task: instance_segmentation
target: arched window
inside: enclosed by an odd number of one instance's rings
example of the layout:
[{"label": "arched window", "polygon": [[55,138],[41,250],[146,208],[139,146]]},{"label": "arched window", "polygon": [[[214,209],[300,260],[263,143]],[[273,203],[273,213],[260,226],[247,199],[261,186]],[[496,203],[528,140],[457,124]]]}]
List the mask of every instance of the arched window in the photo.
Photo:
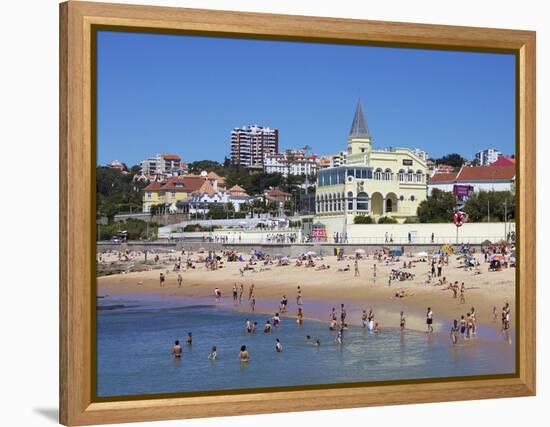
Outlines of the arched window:
[{"label": "arched window", "polygon": [[386,201],[386,212],[389,213],[393,212],[393,202],[391,198],[387,198]]},{"label": "arched window", "polygon": [[375,171],[374,175],[374,179],[377,180],[381,180],[382,178],[382,170],[381,168],[377,168]]},{"label": "arched window", "polygon": [[349,191],[347,195],[348,205],[348,211],[352,211],[354,210],[353,205],[353,192]]},{"label": "arched window", "polygon": [[405,172],[402,168],[400,171],[399,169],[398,176],[399,182],[404,182],[404,178]]},{"label": "arched window", "polygon": [[368,211],[368,197],[367,193],[363,192],[360,192],[357,196],[357,211]]},{"label": "arched window", "polygon": [[416,181],[418,182],[422,182],[423,180],[423,175],[421,171],[419,170],[417,170],[416,173]]},{"label": "arched window", "polygon": [[392,179],[392,173],[391,169],[386,169],[384,172],[384,180],[389,181]]},{"label": "arched window", "polygon": [[414,174],[413,170],[409,169],[407,173],[407,178],[408,182],[413,182],[413,174]]}]

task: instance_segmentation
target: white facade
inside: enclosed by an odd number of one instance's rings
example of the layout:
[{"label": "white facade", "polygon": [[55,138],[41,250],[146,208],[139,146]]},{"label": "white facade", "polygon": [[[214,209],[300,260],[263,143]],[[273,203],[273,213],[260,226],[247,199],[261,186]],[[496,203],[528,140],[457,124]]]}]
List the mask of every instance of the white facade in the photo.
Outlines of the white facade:
[{"label": "white facade", "polygon": [[491,164],[497,161],[502,154],[501,152],[493,148],[489,148],[478,152],[475,155],[475,159],[476,163],[480,166],[486,166]]},{"label": "white facade", "polygon": [[263,168],[264,157],[269,154],[274,154],[278,153],[278,130],[258,125],[252,125],[239,128],[234,128],[231,133],[231,161],[233,164],[253,168]]},{"label": "white facade", "polygon": [[268,173],[279,173],[286,177],[289,175],[311,175],[317,173],[319,160],[316,154],[307,154],[300,150],[295,151],[291,150],[286,150],[285,152],[276,154],[267,154],[264,158],[264,170]]},{"label": "white facade", "polygon": [[140,170],[141,174],[148,176],[153,175],[160,175],[168,173],[175,171],[179,169],[181,164],[181,159],[175,155],[171,155],[157,154],[156,156],[143,160],[140,164]]}]

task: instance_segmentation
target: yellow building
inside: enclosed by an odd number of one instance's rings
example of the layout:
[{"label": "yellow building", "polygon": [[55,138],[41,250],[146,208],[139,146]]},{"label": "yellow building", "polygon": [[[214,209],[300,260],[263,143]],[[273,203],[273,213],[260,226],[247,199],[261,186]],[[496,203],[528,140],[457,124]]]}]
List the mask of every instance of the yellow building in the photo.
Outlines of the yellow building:
[{"label": "yellow building", "polygon": [[173,206],[179,201],[185,201],[189,199],[192,192],[199,190],[206,180],[205,176],[192,175],[194,176],[175,176],[161,182],[152,182],[143,189],[143,212],[150,212],[152,206],[158,205]]},{"label": "yellow building", "polygon": [[333,218],[340,218],[349,224],[353,223],[353,217],[360,215],[371,215],[375,220],[383,216],[392,216],[402,223],[407,217],[415,216],[419,203],[427,198],[427,170],[425,153],[404,148],[393,148],[385,150],[373,150],[371,137],[360,100],[359,100],[348,138],[348,146],[344,164],[320,170],[317,176],[316,203],[316,216],[318,220]]}]

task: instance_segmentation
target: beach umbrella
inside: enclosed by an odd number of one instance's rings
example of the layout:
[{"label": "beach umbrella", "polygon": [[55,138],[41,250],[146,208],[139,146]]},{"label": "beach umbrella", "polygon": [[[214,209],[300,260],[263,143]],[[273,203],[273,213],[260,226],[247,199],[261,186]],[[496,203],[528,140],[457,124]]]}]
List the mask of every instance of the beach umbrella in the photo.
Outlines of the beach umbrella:
[{"label": "beach umbrella", "polygon": [[428,253],[424,251],[420,251],[422,252],[419,252],[415,255],[418,257],[427,257],[428,255]]},{"label": "beach umbrella", "polygon": [[362,255],[366,253],[367,252],[363,249],[359,248],[360,249],[356,249],[355,252],[357,254],[362,254]]},{"label": "beach umbrella", "polygon": [[273,255],[273,258],[277,259],[284,258],[285,256],[285,255],[281,253],[277,253]]},{"label": "beach umbrella", "polygon": [[314,251],[308,251],[307,254],[309,256],[313,256],[318,254]]}]

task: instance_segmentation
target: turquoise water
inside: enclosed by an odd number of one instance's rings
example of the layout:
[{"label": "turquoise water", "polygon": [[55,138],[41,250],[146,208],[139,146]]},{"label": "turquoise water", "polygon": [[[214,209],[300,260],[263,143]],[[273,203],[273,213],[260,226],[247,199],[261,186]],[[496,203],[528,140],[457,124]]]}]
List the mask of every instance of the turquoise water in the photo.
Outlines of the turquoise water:
[{"label": "turquoise water", "polygon": [[[480,337],[451,346],[447,331],[430,335],[420,332],[385,329],[379,334],[373,334],[360,327],[351,327],[345,332],[344,345],[338,345],[326,322],[307,321],[299,328],[292,318],[283,318],[280,326],[267,336],[261,331],[269,315],[263,314],[240,313],[226,307],[206,304],[175,305],[171,303],[149,302],[110,298],[99,301],[97,316],[97,393],[99,397],[286,386],[292,386],[425,378],[514,373],[514,346],[499,339],[488,339]],[[170,352],[175,339],[180,339],[183,349],[183,358],[175,361]],[[247,345],[250,355],[250,362],[243,364],[238,361],[238,353],[241,345]],[[246,318],[258,322],[258,331],[254,334],[245,333],[244,325]],[[208,360],[208,355],[213,344],[217,346],[217,361]],[[275,353],[275,338],[279,338],[283,346],[283,353]],[[193,334],[193,343],[190,347],[184,342],[190,330]],[[312,344],[317,338],[322,342],[319,348]],[[305,338],[306,334],[313,337],[309,343]]]}]

